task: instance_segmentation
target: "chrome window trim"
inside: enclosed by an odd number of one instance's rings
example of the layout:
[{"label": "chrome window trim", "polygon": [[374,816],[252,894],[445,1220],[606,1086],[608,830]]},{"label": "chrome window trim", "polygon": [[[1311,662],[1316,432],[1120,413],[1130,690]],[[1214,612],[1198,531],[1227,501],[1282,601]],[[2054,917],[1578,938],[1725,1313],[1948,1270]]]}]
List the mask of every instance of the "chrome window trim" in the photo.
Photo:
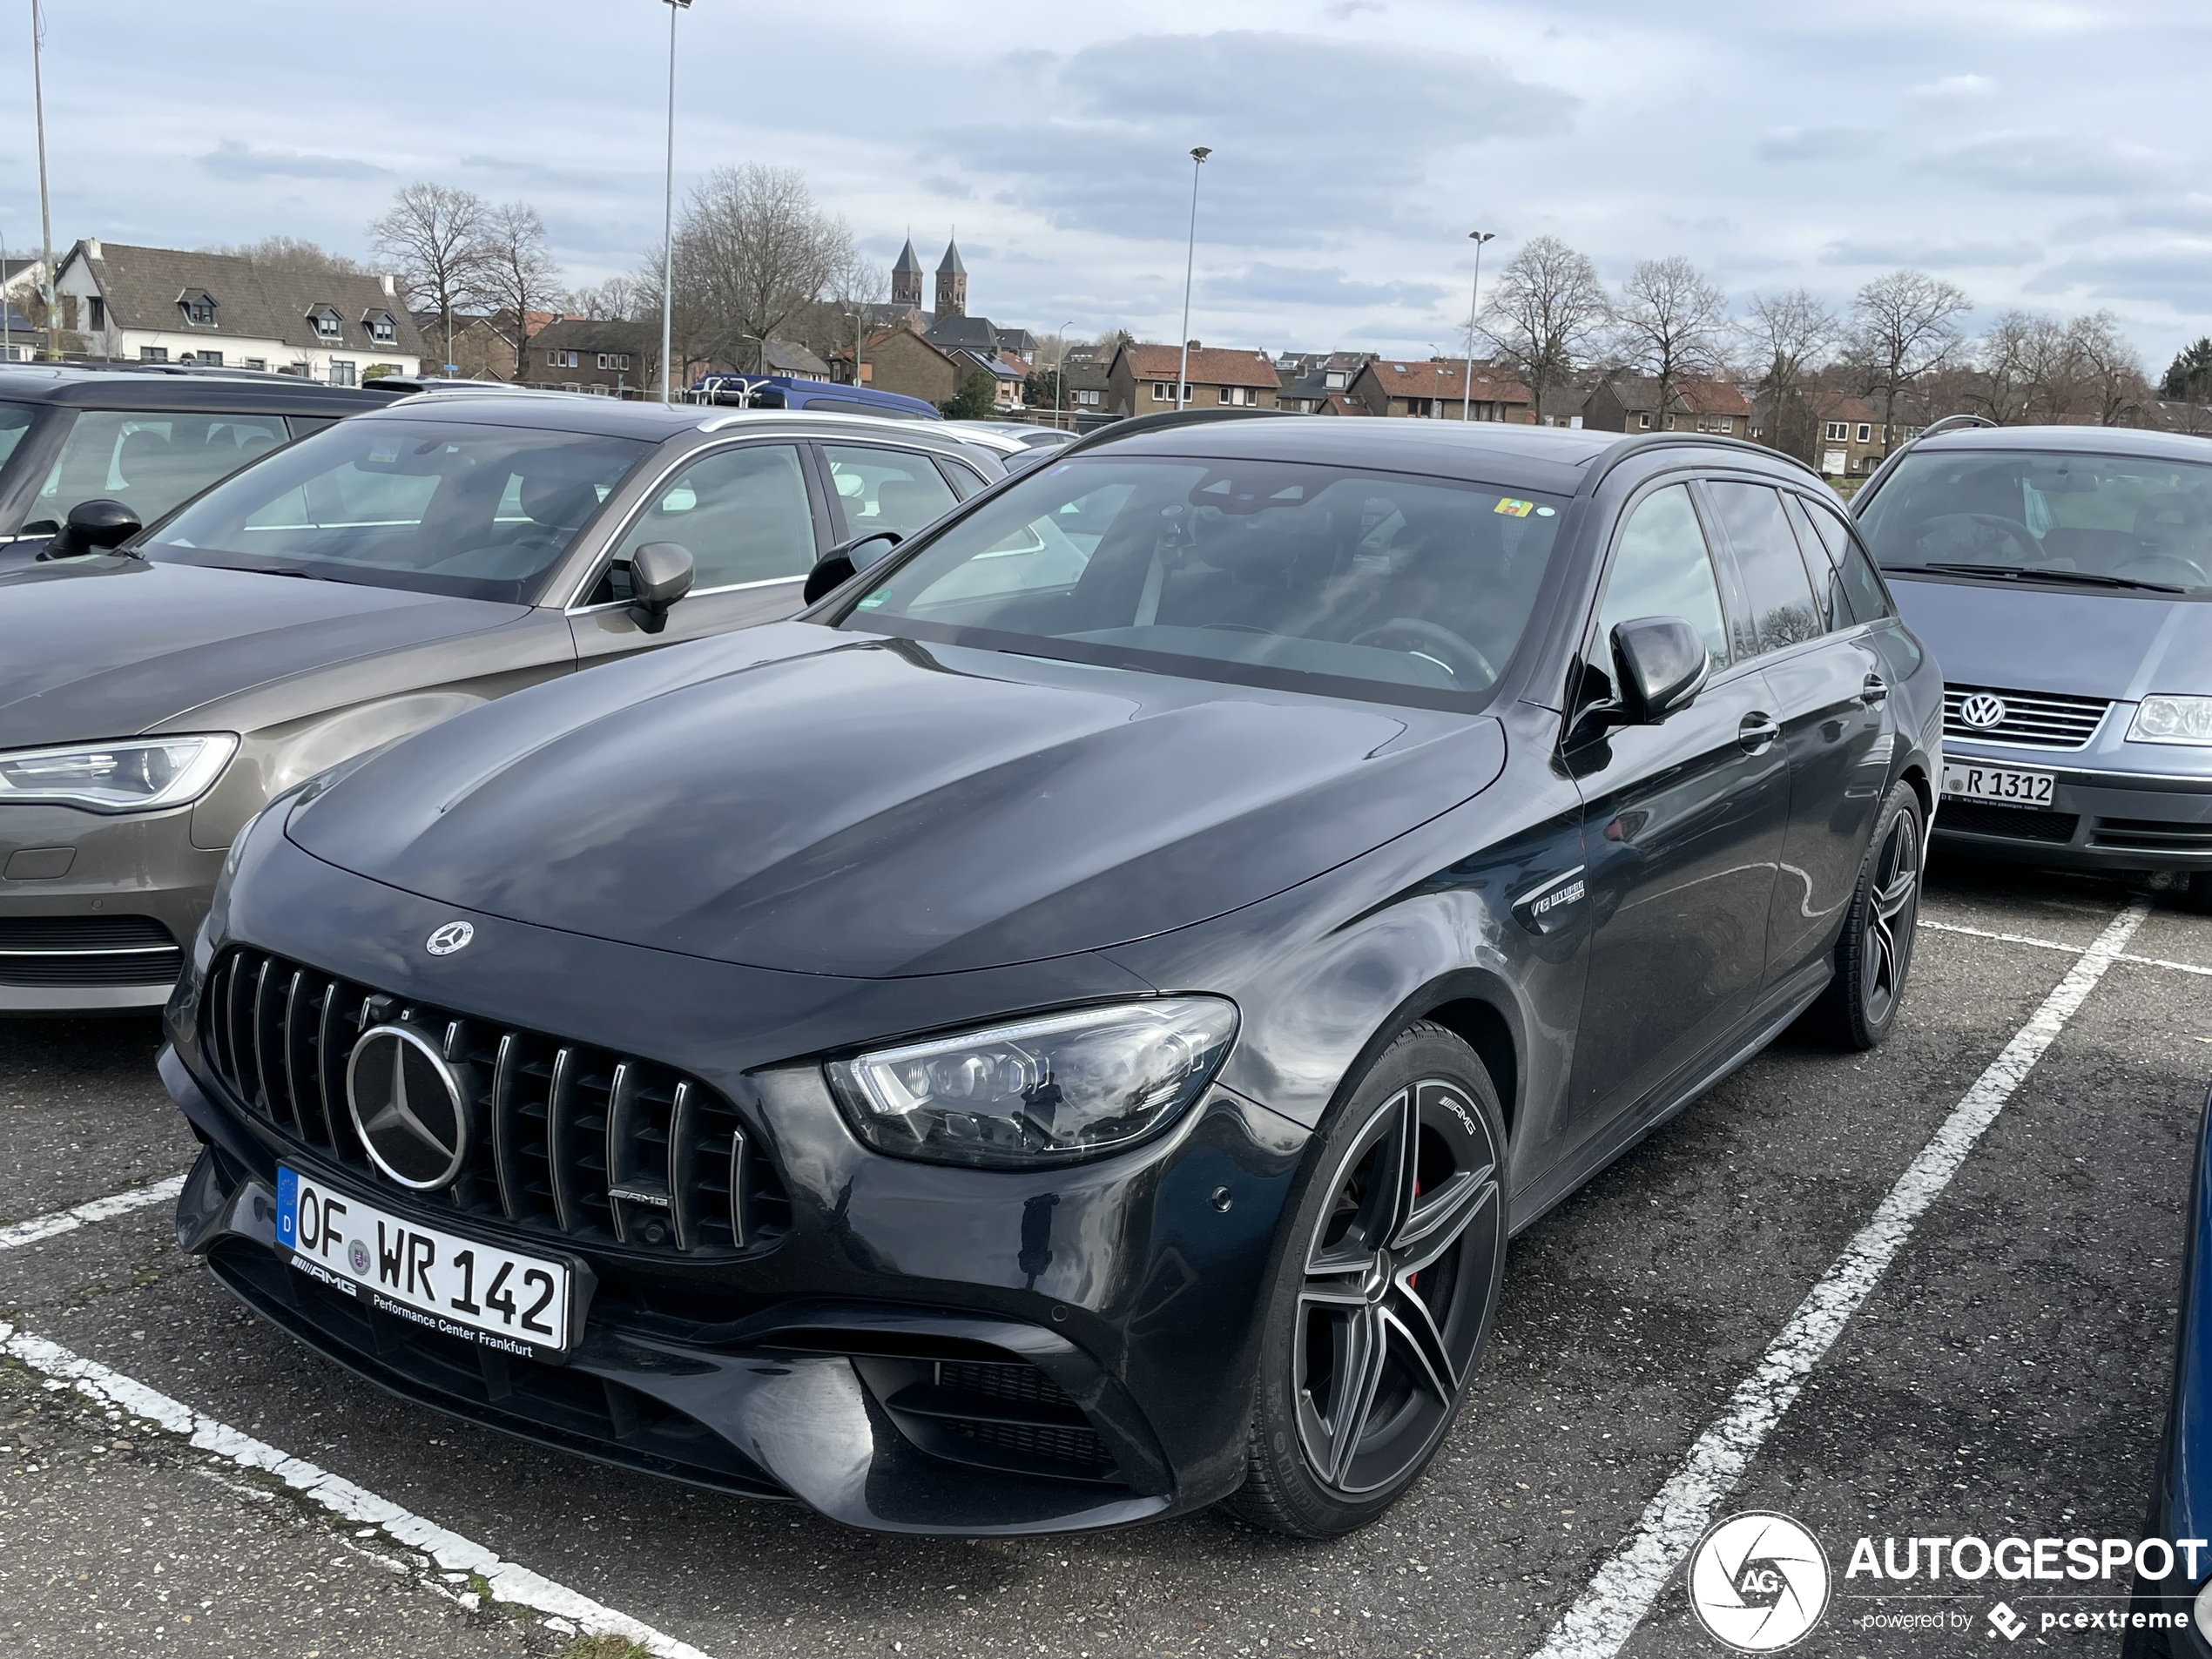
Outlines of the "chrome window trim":
[{"label": "chrome window trim", "polygon": [[[762,579],[691,590],[685,596],[686,599],[718,594],[803,583],[806,576],[803,573],[797,576]],[[610,610],[629,609],[632,602],[618,600],[593,604],[569,606],[563,613],[570,617],[591,615]]]}]

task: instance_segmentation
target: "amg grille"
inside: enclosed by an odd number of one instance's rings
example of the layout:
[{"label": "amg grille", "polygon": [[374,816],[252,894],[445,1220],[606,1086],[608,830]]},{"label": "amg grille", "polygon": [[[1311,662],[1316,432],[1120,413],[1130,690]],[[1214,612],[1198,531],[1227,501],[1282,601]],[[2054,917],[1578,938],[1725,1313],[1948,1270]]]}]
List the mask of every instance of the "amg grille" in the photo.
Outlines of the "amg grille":
[{"label": "amg grille", "polygon": [[1938,831],[2060,845],[2070,844],[2080,822],[2076,814],[1946,800],[1941,806],[1935,823]]},{"label": "amg grille", "polygon": [[475,1136],[460,1174],[443,1196],[461,1212],[574,1238],[691,1255],[725,1255],[764,1243],[788,1229],[789,1202],[765,1158],[755,1154],[737,1111],[705,1083],[641,1059],[401,1001],[276,956],[238,947],[219,959],[202,990],[202,1039],[206,1059],[239,1103],[291,1141],[334,1159],[363,1182],[417,1202],[425,1196],[388,1181],[367,1158],[348,1110],[345,1074],[356,1038],[374,1024],[404,1022],[431,1037],[469,1096]]},{"label": "amg grille", "polygon": [[[2094,734],[2110,705],[2108,699],[1966,685],[1946,685],[1944,728],[1946,736],[2056,750],[2075,750],[2084,747]],[[1992,725],[1969,724],[1963,711],[1968,700],[1992,697],[2002,704],[2003,715]]]},{"label": "amg grille", "polygon": [[182,952],[167,927],[154,918],[138,916],[86,916],[0,918],[0,984],[37,987],[158,985],[173,981],[182,968]]}]

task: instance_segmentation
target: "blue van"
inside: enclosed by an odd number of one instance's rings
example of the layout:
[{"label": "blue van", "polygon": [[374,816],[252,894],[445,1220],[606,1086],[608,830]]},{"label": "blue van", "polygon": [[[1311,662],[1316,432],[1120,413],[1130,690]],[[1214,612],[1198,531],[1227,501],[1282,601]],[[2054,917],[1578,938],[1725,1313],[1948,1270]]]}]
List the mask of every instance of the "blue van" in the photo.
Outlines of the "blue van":
[{"label": "blue van", "polygon": [[939,421],[944,417],[935,406],[923,400],[867,388],[779,375],[713,374],[702,376],[691,389],[698,401],[761,408],[807,409],[823,413]]}]

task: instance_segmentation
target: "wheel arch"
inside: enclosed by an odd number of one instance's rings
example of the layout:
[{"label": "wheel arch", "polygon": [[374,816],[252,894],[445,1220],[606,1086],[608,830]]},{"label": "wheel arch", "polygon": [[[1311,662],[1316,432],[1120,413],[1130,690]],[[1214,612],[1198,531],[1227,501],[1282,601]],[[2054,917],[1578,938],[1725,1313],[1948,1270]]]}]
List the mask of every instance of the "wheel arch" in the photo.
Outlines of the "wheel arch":
[{"label": "wheel arch", "polygon": [[1486,969],[1470,968],[1446,974],[1416,989],[1384,1019],[1344,1073],[1330,1108],[1332,1112],[1348,1098],[1385,1050],[1411,1026],[1422,1022],[1436,1024],[1467,1043],[1483,1066],[1495,1092],[1510,1145],[1518,1134],[1527,1076],[1525,1030],[1520,1003],[1504,980]]}]

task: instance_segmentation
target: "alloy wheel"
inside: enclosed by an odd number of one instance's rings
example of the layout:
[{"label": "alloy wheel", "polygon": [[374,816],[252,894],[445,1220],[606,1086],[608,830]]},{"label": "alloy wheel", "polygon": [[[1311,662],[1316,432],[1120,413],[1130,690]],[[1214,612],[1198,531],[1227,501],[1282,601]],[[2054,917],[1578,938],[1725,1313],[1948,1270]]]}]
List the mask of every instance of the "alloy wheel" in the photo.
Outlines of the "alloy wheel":
[{"label": "alloy wheel", "polygon": [[1865,915],[1864,961],[1860,977],[1862,1005],[1867,1022],[1878,1027],[1888,1020],[1904,988],[1912,946],[1919,878],[1919,838],[1917,822],[1909,810],[1897,813],[1876,859]]},{"label": "alloy wheel", "polygon": [[1413,1083],[1378,1106],[1337,1165],[1306,1255],[1292,1360],[1299,1440],[1310,1469],[1324,1487],[1345,1497],[1375,1492],[1417,1468],[1449,1422],[1482,1333],[1496,1262],[1505,1245],[1499,1151],[1482,1115],[1457,1084],[1433,1077]]}]

